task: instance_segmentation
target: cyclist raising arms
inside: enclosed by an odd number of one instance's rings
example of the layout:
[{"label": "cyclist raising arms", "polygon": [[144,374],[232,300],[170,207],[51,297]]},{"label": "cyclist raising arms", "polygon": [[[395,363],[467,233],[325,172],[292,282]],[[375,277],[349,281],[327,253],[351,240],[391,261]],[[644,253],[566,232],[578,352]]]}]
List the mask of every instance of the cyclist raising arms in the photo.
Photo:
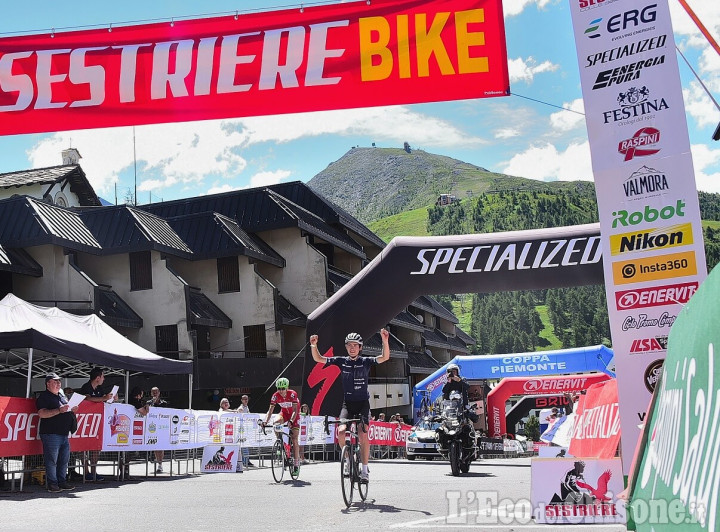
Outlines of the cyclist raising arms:
[{"label": "cyclist raising arms", "polygon": [[[341,370],[344,393],[344,400],[339,418],[344,419],[350,419],[359,418],[363,420],[362,429],[358,431],[362,462],[361,481],[368,482],[369,441],[367,431],[370,410],[368,384],[370,370],[372,366],[385,362],[390,358],[389,333],[386,329],[382,329],[380,333],[382,340],[382,355],[375,357],[360,357],[363,343],[362,338],[358,333],[349,333],[345,339],[345,346],[349,356],[341,356],[325,357],[320,354],[318,346],[318,335],[312,335],[309,340],[312,356],[315,362],[338,366]],[[341,446],[345,443],[346,425],[338,425],[338,440]]]},{"label": "cyclist raising arms", "polygon": [[299,413],[300,405],[297,393],[293,390],[289,389],[289,380],[286,378],[279,378],[276,382],[277,391],[272,395],[269,408],[264,423],[266,426],[276,405],[281,406],[281,411],[275,421],[275,423],[281,423],[288,422],[289,427],[294,446],[294,459],[293,466],[295,469],[295,475],[300,462],[298,437],[299,435]]}]

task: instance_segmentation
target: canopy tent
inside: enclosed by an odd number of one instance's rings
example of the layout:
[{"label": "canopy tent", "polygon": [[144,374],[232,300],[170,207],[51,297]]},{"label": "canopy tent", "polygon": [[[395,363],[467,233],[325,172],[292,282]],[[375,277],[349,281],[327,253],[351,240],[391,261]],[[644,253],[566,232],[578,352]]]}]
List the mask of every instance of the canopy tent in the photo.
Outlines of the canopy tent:
[{"label": "canopy tent", "polygon": [[95,315],[81,316],[68,313],[56,308],[41,307],[29,303],[9,293],[0,303],[0,349],[32,348],[54,353],[85,362],[132,371],[160,374],[192,374],[193,368],[192,361],[180,361],[168,359],[150,352],[129,340],[116,331]]}]

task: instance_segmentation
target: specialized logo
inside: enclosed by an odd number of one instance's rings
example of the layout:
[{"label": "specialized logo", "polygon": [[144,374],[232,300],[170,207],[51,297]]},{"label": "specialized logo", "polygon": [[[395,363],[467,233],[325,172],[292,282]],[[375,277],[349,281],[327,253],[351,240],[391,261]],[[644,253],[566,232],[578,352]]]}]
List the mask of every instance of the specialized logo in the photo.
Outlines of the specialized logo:
[{"label": "specialized logo", "polygon": [[578,0],[578,5],[581,11],[592,9],[605,6],[618,0]]},{"label": "specialized logo", "polygon": [[665,336],[659,336],[637,339],[633,340],[630,349],[630,354],[634,354],[663,351],[667,350],[668,336],[664,335]]},{"label": "specialized logo", "polygon": [[673,304],[686,304],[692,296],[698,290],[699,282],[690,282],[681,284],[669,285],[617,292],[615,293],[616,306],[619,311]]},{"label": "specialized logo", "polygon": [[630,252],[639,251],[643,251],[651,249],[664,249],[693,244],[692,224],[687,223],[672,226],[647,229],[643,231],[613,235],[609,237],[610,243],[611,255],[617,255]]},{"label": "specialized logo", "polygon": [[622,34],[613,37],[613,40],[620,39],[655,29],[655,26],[647,26],[657,20],[656,4],[652,4],[644,7],[640,10],[634,9],[619,13],[605,19],[598,18],[590,22],[588,27],[584,32],[587,37],[593,39],[601,36],[601,32],[605,31],[609,34],[614,35],[623,32]]},{"label": "specialized logo", "polygon": [[610,86],[622,84],[637,80],[640,78],[642,71],[665,63],[665,54],[655,57],[630,63],[616,68],[602,71],[598,74],[594,84],[592,90],[602,89]]},{"label": "specialized logo", "polygon": [[586,56],[586,63],[585,68],[607,63],[622,59],[629,58],[638,54],[642,54],[665,47],[667,40],[667,34],[658,36],[633,42],[626,45],[616,47]]},{"label": "specialized logo", "polygon": [[653,148],[660,142],[660,130],[653,127],[643,127],[635,132],[631,138],[621,141],[618,145],[618,152],[624,155],[624,161],[627,162],[637,156],[647,156],[655,154],[659,152],[661,148]]},{"label": "specialized logo", "polygon": [[661,377],[664,361],[663,359],[659,359],[652,362],[646,369],[644,373],[644,383],[647,389],[651,393],[653,393],[655,388]]},{"label": "specialized logo", "polygon": [[420,266],[418,270],[409,272],[413,275],[455,274],[538,269],[583,265],[597,263],[601,260],[600,236],[592,236],[567,239],[560,239],[522,243],[508,243],[470,247],[426,248],[419,250],[417,256]]},{"label": "specialized logo", "polygon": [[637,330],[645,328],[670,328],[674,322],[677,316],[664,311],[660,316],[656,317],[643,313],[641,314],[628,316],[623,320],[622,331]]},{"label": "specialized logo", "polygon": [[674,217],[685,217],[684,209],[687,205],[681,200],[677,200],[676,204],[663,206],[659,210],[646,205],[643,210],[629,212],[626,210],[621,210],[612,212],[613,219],[612,224],[613,229],[618,227],[618,225],[625,227],[637,225],[643,222],[647,222],[651,223],[659,219],[664,220],[668,220]]},{"label": "specialized logo", "polygon": [[611,123],[616,123],[623,120],[633,119],[632,123],[638,118],[643,119],[647,116],[651,116],[655,113],[669,109],[669,106],[664,98],[656,99],[650,99],[650,91],[645,85],[639,88],[635,87],[630,87],[627,91],[619,93],[617,100],[619,107],[612,110],[603,112],[603,119],[605,124]]},{"label": "specialized logo", "polygon": [[614,284],[624,284],[695,275],[697,274],[695,255],[693,251],[686,252],[618,262],[612,264]]},{"label": "specialized logo", "polygon": [[643,165],[641,168],[631,174],[622,184],[625,197],[629,199],[641,197],[651,197],[663,195],[664,191],[670,190],[667,177],[665,173]]}]

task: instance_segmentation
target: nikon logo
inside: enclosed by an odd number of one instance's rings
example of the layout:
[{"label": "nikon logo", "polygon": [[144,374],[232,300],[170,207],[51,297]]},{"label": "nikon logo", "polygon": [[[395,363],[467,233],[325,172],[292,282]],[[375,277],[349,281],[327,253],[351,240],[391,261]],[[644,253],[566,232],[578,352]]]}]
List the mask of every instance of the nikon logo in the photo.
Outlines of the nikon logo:
[{"label": "nikon logo", "polygon": [[625,227],[633,225],[637,225],[643,222],[653,222],[659,219],[666,220],[670,219],[676,216],[681,217],[685,216],[684,208],[687,206],[682,200],[677,200],[676,204],[662,207],[659,210],[646,205],[642,211],[629,212],[625,210],[616,211],[612,213],[613,219],[612,224],[612,228],[617,228],[618,224]]},{"label": "nikon logo", "polygon": [[417,256],[420,266],[418,270],[410,272],[411,275],[433,275],[437,273],[458,274],[467,273],[538,269],[573,266],[598,263],[601,259],[600,236],[585,237],[535,242],[501,244],[451,248],[427,248],[419,250]]},{"label": "nikon logo", "polygon": [[610,241],[611,255],[616,255],[628,252],[648,250],[649,249],[663,249],[685,245],[693,244],[692,225],[688,223],[661,228],[654,228],[639,232],[626,233],[610,236]]}]

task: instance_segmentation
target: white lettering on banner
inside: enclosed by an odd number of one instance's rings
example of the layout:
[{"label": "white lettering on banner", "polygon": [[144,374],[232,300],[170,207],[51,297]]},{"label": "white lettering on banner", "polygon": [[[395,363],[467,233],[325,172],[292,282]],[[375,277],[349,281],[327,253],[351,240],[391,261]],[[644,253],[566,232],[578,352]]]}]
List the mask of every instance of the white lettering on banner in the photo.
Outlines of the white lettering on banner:
[{"label": "white lettering on banner", "polygon": [[[0,112],[69,107],[99,106],[105,101],[107,92],[117,96],[120,102],[133,102],[137,99],[136,86],[138,74],[151,80],[147,97],[151,100],[208,95],[214,90],[217,94],[245,92],[253,88],[253,83],[236,84],[239,68],[253,72],[258,90],[273,90],[278,85],[287,88],[338,84],[341,77],[324,77],[325,61],[329,58],[340,58],[346,49],[327,49],[328,31],[333,28],[349,26],[349,19],[329,22],[250,33],[161,42],[87,48],[21,51],[3,54],[0,58],[0,91],[18,94],[13,104],[0,106]],[[67,92],[58,86],[67,80],[74,85],[86,85],[89,97],[85,100],[63,101],[62,97]],[[94,51],[117,50],[119,55],[117,63],[108,62],[104,65],[87,65]],[[152,55],[151,72],[137,72],[138,54],[141,48],[149,48]],[[251,53],[248,39],[263,34],[262,54]],[[15,62],[37,57],[34,73],[16,67]],[[300,81],[297,75],[304,60],[305,49],[308,54],[304,78]],[[220,38],[220,54],[216,63],[213,51]],[[107,79],[118,79],[118,86],[110,86]],[[117,72],[105,72],[115,64],[119,65]],[[59,65],[64,62],[69,65],[63,72]],[[195,69],[195,79],[190,79],[190,74]],[[283,46],[283,35],[288,36]],[[301,46],[307,40],[310,46]]]},{"label": "white lettering on banner", "polygon": [[[7,430],[7,436],[0,441],[34,440],[39,439],[38,431],[37,433],[40,416],[36,413],[24,413],[8,412],[3,418],[3,423]],[[25,433],[22,438],[17,437],[22,433]]]},{"label": "white lettering on banner", "polygon": [[500,410],[497,406],[493,406],[493,413],[492,411],[493,416],[494,432],[493,436],[498,437],[500,436]]},{"label": "white lettering on banner", "polygon": [[551,391],[571,391],[585,389],[586,387],[587,378],[568,378],[549,380],[542,380],[536,379],[528,380],[523,386],[524,391],[533,393]]},{"label": "white lettering on banner", "polygon": [[585,409],[578,419],[576,419],[573,431],[572,438],[580,440],[587,439],[606,439],[618,434],[620,430],[619,407],[618,402],[615,403],[602,405],[589,409]]},{"label": "white lettering on banner", "polygon": [[438,272],[453,274],[538,269],[594,264],[601,260],[600,236],[586,237],[535,242],[486,245],[470,247],[426,248],[418,251],[417,258],[421,265],[419,270],[410,272],[411,275],[432,275]]},{"label": "white lettering on banner", "polygon": [[89,414],[81,413],[77,415],[77,422],[78,428],[76,432],[69,437],[73,438],[95,438],[99,435],[103,417],[101,413],[93,413]]},{"label": "white lettering on banner", "polygon": [[447,381],[447,373],[444,373],[427,385],[427,391],[432,392],[435,388],[443,386]]}]

